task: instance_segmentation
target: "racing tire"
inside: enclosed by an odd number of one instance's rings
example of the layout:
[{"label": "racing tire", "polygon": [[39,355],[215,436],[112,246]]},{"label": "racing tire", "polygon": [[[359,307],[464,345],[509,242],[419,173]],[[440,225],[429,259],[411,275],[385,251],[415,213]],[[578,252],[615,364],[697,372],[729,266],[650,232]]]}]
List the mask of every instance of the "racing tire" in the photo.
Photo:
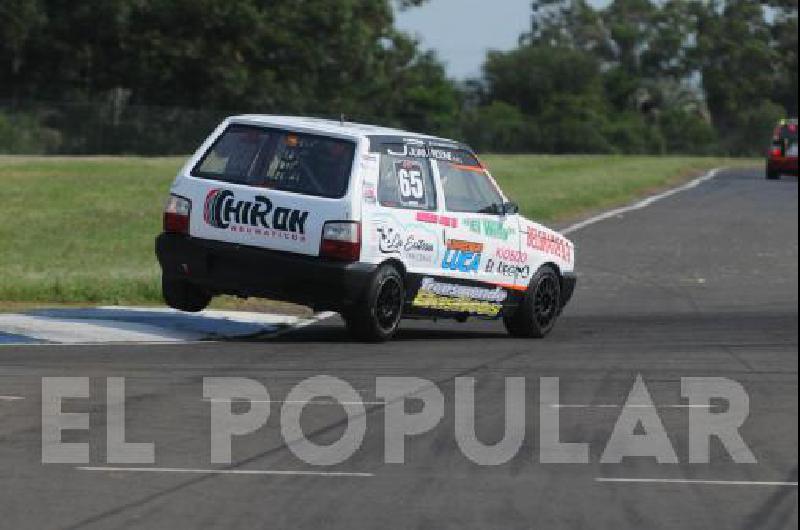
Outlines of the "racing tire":
[{"label": "racing tire", "polygon": [[395,266],[387,264],[379,267],[370,280],[361,298],[357,304],[341,312],[352,338],[366,342],[384,342],[391,339],[398,330],[405,301],[405,286],[402,275]]},{"label": "racing tire", "polygon": [[201,311],[207,307],[212,299],[212,295],[207,291],[184,280],[162,277],[162,295],[165,302],[169,307],[187,312],[197,312]]},{"label": "racing tire", "polygon": [[769,180],[778,180],[780,177],[780,173],[776,171],[767,168],[766,173],[766,179]]},{"label": "racing tire", "polygon": [[553,267],[546,265],[539,269],[530,282],[527,290],[517,310],[512,314],[503,317],[504,324],[509,334],[515,337],[524,338],[543,338],[552,330],[561,311],[561,286],[560,277]]}]

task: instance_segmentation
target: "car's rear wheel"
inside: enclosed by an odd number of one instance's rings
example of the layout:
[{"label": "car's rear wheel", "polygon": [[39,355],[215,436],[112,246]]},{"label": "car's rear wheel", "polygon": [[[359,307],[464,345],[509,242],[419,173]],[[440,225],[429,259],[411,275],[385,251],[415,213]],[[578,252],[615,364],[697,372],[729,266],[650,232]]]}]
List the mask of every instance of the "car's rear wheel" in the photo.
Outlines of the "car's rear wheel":
[{"label": "car's rear wheel", "polygon": [[552,330],[561,310],[561,288],[559,275],[552,266],[546,265],[539,269],[530,282],[525,295],[518,308],[513,314],[502,317],[507,330],[512,336],[526,338],[543,338]]},{"label": "car's rear wheel", "polygon": [[185,280],[162,277],[162,293],[165,303],[172,308],[188,312],[199,312],[206,308],[212,299],[211,293]]},{"label": "car's rear wheel", "polygon": [[402,315],[403,306],[405,301],[405,286],[402,276],[396,267],[390,264],[381,266],[374,274],[358,303],[342,311],[342,315],[352,336],[356,339],[371,342],[381,342],[391,339],[397,331]]}]

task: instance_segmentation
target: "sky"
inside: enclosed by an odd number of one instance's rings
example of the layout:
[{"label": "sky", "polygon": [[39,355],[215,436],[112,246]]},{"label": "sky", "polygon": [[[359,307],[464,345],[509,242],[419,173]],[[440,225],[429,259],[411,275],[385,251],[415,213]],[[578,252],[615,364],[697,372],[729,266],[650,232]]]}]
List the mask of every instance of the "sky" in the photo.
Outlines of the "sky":
[{"label": "sky", "polygon": [[[434,49],[445,64],[449,76],[458,79],[479,76],[487,49],[508,50],[516,47],[520,35],[530,29],[531,0],[429,0],[424,6],[396,13],[396,26],[420,39],[423,49]],[[591,4],[602,5],[607,2],[595,0]]]}]

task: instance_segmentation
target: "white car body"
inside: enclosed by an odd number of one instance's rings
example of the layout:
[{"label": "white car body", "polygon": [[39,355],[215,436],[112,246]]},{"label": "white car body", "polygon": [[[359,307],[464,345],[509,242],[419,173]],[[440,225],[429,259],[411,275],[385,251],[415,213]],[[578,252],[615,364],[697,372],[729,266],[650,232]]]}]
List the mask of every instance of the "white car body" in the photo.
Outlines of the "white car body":
[{"label": "white car body", "polygon": [[[274,297],[307,304],[322,309],[340,310],[335,299],[356,298],[358,293],[337,293],[324,297],[325,286],[319,287],[320,297],[315,301],[313,290],[297,296],[267,287],[248,289],[246,284],[233,286],[231,270],[221,274],[223,281],[213,280],[208,264],[225,248],[264,250],[277,259],[300,259],[303,264],[326,260],[319,256],[325,222],[354,222],[360,225],[360,251],[354,267],[367,274],[385,262],[395,263],[404,275],[406,291],[404,316],[463,316],[498,317],[526,291],[532,276],[546,263],[572,283],[566,286],[568,300],[574,284],[574,246],[566,237],[507,208],[489,214],[448,207],[444,180],[451,177],[453,184],[485,194],[491,185],[506,206],[508,199],[468,147],[454,141],[380,127],[319,119],[257,115],[229,117],[214,131],[178,173],[170,193],[191,202],[187,239],[200,245],[220,243],[205,255],[206,264],[181,263],[181,250],[159,242],[159,256],[165,276],[178,274],[203,285],[212,292]],[[229,153],[216,145],[231,127],[243,147],[228,158],[226,164],[244,149],[278,140],[260,139],[258,129],[281,132],[285,160],[264,163],[291,165],[284,173],[291,182],[317,178],[292,152],[323,137],[336,140],[329,151],[337,153],[353,148],[348,181],[341,196],[325,196],[228,181],[224,174],[198,176],[199,167],[215,148],[223,154]],[[324,281],[311,267],[307,272],[309,284]],[[225,259],[228,270],[245,259]],[[399,196],[401,201],[384,202],[383,195]],[[300,281],[289,273],[283,286]],[[277,266],[263,273],[281,275]],[[469,204],[471,198],[459,194],[458,199]],[[249,170],[260,160],[255,154]],[[344,282],[338,275],[330,282]]]}]

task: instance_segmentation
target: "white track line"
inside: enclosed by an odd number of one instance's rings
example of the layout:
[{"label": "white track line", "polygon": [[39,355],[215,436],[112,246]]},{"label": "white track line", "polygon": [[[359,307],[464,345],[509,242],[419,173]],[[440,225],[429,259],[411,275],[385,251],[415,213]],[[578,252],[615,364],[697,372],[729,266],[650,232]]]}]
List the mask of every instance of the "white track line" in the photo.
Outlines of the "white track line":
[{"label": "white track line", "polygon": [[646,198],[630,205],[610,210],[576,223],[560,231],[562,234],[566,235],[603,220],[618,216],[622,214],[644,208],[656,202],[681,192],[694,188],[703,183],[714,178],[722,168],[716,168],[711,170],[706,174],[678,187],[666,191]]},{"label": "white track line", "polygon": [[798,487],[798,482],[768,481],[721,480],[683,479],[651,478],[615,478],[600,477],[593,479],[597,482],[604,483],[655,483],[678,484],[724,485],[739,485],[762,486],[773,486]]},{"label": "white track line", "polygon": [[295,324],[281,330],[269,334],[269,338],[277,338],[289,333],[312,325],[335,316],[336,312],[326,311],[314,314],[312,317],[298,320]]},{"label": "white track line", "polygon": [[103,342],[72,342],[68,343],[48,342],[4,343],[0,344],[0,348],[7,347],[19,348],[28,347],[33,348],[54,346],[63,348],[68,347],[84,347],[99,346],[104,347],[109,345],[120,346],[147,346],[170,345],[181,344],[179,345],[194,344],[211,344],[225,342],[225,340],[189,340],[177,342],[173,340],[167,341],[125,341]]},{"label": "white track line", "polygon": [[15,401],[24,400],[25,398],[26,397],[18,396],[12,396],[0,395],[0,401]]},{"label": "white track line", "polygon": [[[15,348],[24,347],[36,348],[52,346],[59,347],[66,347],[105,346],[112,344],[119,346],[131,346],[170,345],[179,344],[183,345],[192,344],[208,344],[229,342],[237,337],[231,337],[200,339],[190,339],[138,340],[118,340],[103,342],[94,340],[90,341],[73,340],[68,342],[52,341],[43,337],[35,337],[29,333],[19,332],[21,336],[38,340],[45,340],[49,342],[0,343],[0,347],[11,347]],[[295,320],[294,324],[287,324],[285,329],[274,331],[267,331],[263,333],[269,338],[276,338],[285,334],[316,323],[331,317],[336,313],[322,312],[309,317]],[[216,312],[211,315],[224,314],[235,314],[235,312]],[[143,311],[148,308],[125,308],[131,310]],[[274,316],[284,318],[280,314]],[[170,311],[161,310],[166,313]]]},{"label": "white track line", "polygon": [[79,466],[74,469],[85,471],[118,472],[138,472],[161,473],[174,473],[220,475],[268,475],[291,476],[315,476],[338,477],[373,477],[375,473],[351,472],[334,472],[318,471],[296,470],[262,470],[240,469],[202,469],[180,468],[138,467],[110,467],[102,466],[98,467],[84,466]]},{"label": "white track line", "polygon": [[[645,408],[668,409],[673,408],[677,409],[686,408],[713,408],[713,405],[705,404],[681,404],[659,405],[652,406],[643,404],[625,404],[624,408]],[[608,404],[551,404],[550,408],[607,408],[614,409],[623,408],[624,405]]]}]

